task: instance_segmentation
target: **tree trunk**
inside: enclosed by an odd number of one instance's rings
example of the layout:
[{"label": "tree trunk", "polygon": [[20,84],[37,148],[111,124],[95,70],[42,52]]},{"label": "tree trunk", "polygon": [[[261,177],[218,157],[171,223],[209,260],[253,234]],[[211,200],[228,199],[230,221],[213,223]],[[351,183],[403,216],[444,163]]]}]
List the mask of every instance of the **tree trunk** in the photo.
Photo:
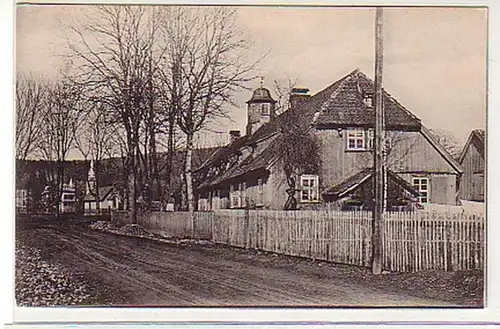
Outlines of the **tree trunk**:
[{"label": "tree trunk", "polygon": [[185,170],[187,201],[188,211],[190,212],[194,211],[194,194],[193,190],[192,171],[192,162],[193,140],[193,134],[187,135],[186,146]]},{"label": "tree trunk", "polygon": [[96,161],[94,164],[95,183],[94,187],[95,189],[94,194],[95,192],[96,207],[96,211],[99,216],[100,212],[100,204],[99,185],[99,181],[98,176],[99,166],[96,159]]},{"label": "tree trunk", "polygon": [[160,185],[157,154],[156,149],[156,134],[153,126],[150,126],[150,133],[149,148],[150,162],[150,167],[152,172],[151,176],[152,186],[151,184],[152,195],[152,199],[157,201],[162,199],[162,193]]},{"label": "tree trunk", "polygon": [[196,238],[196,225],[194,211],[195,210],[194,199],[193,183],[192,174],[192,159],[193,139],[193,135],[187,135],[186,147],[185,168],[186,191],[187,201],[188,210],[192,225],[192,239]]},{"label": "tree trunk", "polygon": [[174,150],[174,136],[175,120],[175,116],[171,115],[169,119],[168,134],[168,144],[167,169],[167,173],[166,182],[170,189],[171,179],[171,175],[173,158]]},{"label": "tree trunk", "polygon": [[58,160],[57,175],[57,179],[56,208],[56,218],[58,218],[60,214],[60,207],[62,203],[63,183],[63,165],[60,160],[59,162]]},{"label": "tree trunk", "polygon": [[129,210],[132,224],[137,224],[137,208],[136,204],[137,198],[137,188],[136,184],[137,176],[137,172],[135,154],[135,147],[130,147],[128,157],[129,170],[127,179]]}]

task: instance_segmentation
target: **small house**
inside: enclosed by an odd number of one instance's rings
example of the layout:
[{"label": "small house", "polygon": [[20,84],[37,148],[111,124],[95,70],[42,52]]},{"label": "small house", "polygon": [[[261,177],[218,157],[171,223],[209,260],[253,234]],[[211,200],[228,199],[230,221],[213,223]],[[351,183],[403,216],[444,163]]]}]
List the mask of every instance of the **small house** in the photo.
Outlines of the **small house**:
[{"label": "small house", "polygon": [[484,202],[485,200],[485,130],[481,130],[473,130],[469,136],[459,158],[459,162],[464,170],[463,174],[460,181],[460,199],[464,200]]},{"label": "small house", "polygon": [[84,214],[88,215],[91,214],[103,213],[107,213],[113,210],[118,210],[122,209],[122,199],[113,186],[107,186],[103,187],[99,187],[98,200],[95,195],[91,194],[86,194],[83,200],[84,208]]},{"label": "small house", "polygon": [[123,207],[123,201],[120,195],[114,186],[107,186],[97,187],[97,181],[94,169],[94,164],[91,160],[87,177],[88,182],[87,185],[86,193],[83,199],[84,214],[88,215],[102,213],[108,213],[113,210],[121,210]]}]

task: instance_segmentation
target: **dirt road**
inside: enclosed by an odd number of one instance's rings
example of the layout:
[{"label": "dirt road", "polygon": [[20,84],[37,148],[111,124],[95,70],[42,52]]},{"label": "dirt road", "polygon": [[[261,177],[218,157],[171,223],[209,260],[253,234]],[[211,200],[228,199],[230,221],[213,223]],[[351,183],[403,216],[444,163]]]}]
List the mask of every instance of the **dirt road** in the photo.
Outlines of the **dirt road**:
[{"label": "dirt road", "polygon": [[90,230],[81,224],[71,224],[57,225],[53,223],[35,226],[18,232],[18,238],[39,249],[50,260],[64,264],[79,273],[103,296],[102,304],[144,306],[149,305],[178,306],[447,306],[445,302],[414,297],[374,287],[338,276],[327,266],[313,265],[284,259],[279,262],[272,262],[273,256],[261,256],[255,253],[215,246],[180,246],[136,238],[119,236]]}]

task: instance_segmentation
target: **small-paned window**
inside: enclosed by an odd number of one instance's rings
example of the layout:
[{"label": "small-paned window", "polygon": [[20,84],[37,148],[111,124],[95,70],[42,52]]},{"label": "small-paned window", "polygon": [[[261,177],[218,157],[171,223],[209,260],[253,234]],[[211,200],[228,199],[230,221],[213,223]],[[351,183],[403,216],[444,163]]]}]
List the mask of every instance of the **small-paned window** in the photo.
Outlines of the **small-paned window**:
[{"label": "small-paned window", "polygon": [[415,189],[420,192],[421,195],[419,197],[419,203],[429,203],[430,201],[430,192],[429,179],[426,177],[413,177],[412,180],[412,184]]},{"label": "small-paned window", "polygon": [[300,202],[314,202],[318,201],[319,187],[319,180],[318,175],[302,175],[300,179]]}]

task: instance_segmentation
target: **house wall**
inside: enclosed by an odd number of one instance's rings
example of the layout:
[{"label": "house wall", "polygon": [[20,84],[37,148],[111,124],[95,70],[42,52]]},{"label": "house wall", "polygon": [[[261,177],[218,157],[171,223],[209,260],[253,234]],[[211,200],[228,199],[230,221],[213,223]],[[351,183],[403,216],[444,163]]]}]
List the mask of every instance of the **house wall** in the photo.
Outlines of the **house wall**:
[{"label": "house wall", "polygon": [[322,171],[320,177],[320,187],[325,188],[339,184],[341,182],[348,177],[353,175],[365,168],[372,166],[373,160],[373,155],[371,152],[363,151],[345,151],[345,137],[339,137],[339,134],[337,130],[329,129],[327,130],[317,130],[315,133],[319,140],[320,144],[322,167]]},{"label": "house wall", "polygon": [[456,173],[456,171],[448,162],[425,137],[421,132],[391,132],[389,138],[395,145],[388,159],[389,167],[396,172],[416,172],[439,173]]},{"label": "house wall", "polygon": [[457,201],[457,187],[456,183],[457,179],[455,174],[441,174],[437,173],[431,174],[422,174],[402,173],[398,173],[399,176],[412,184],[412,178],[418,176],[423,176],[428,178],[430,187],[430,203],[436,204],[451,205],[456,205]]},{"label": "house wall", "polygon": [[[387,160],[389,168],[411,183],[412,175],[424,175],[430,177],[432,193],[429,202],[444,204],[456,204],[456,195],[457,191],[456,180],[457,174],[455,170],[443,157],[425,137],[421,132],[387,132],[387,140],[393,145]],[[334,186],[365,168],[373,166],[373,153],[369,151],[346,151],[346,140],[345,131],[339,137],[339,131],[332,129],[320,130],[314,132],[321,142],[322,164],[322,172],[320,178],[320,185],[322,189]]]},{"label": "house wall", "polygon": [[[118,201],[117,199],[116,207],[113,207],[113,200],[111,199],[106,199],[106,200],[99,202],[99,205],[100,211],[106,212],[110,209],[113,210],[117,210],[118,208]],[[97,202],[95,201],[84,201],[84,213],[95,212],[97,209]]]},{"label": "house wall", "polygon": [[464,170],[460,183],[460,190],[459,194],[461,199],[475,201],[485,201],[485,178],[484,174],[485,164],[484,158],[480,154],[474,144],[470,143],[463,160],[461,164]]}]

